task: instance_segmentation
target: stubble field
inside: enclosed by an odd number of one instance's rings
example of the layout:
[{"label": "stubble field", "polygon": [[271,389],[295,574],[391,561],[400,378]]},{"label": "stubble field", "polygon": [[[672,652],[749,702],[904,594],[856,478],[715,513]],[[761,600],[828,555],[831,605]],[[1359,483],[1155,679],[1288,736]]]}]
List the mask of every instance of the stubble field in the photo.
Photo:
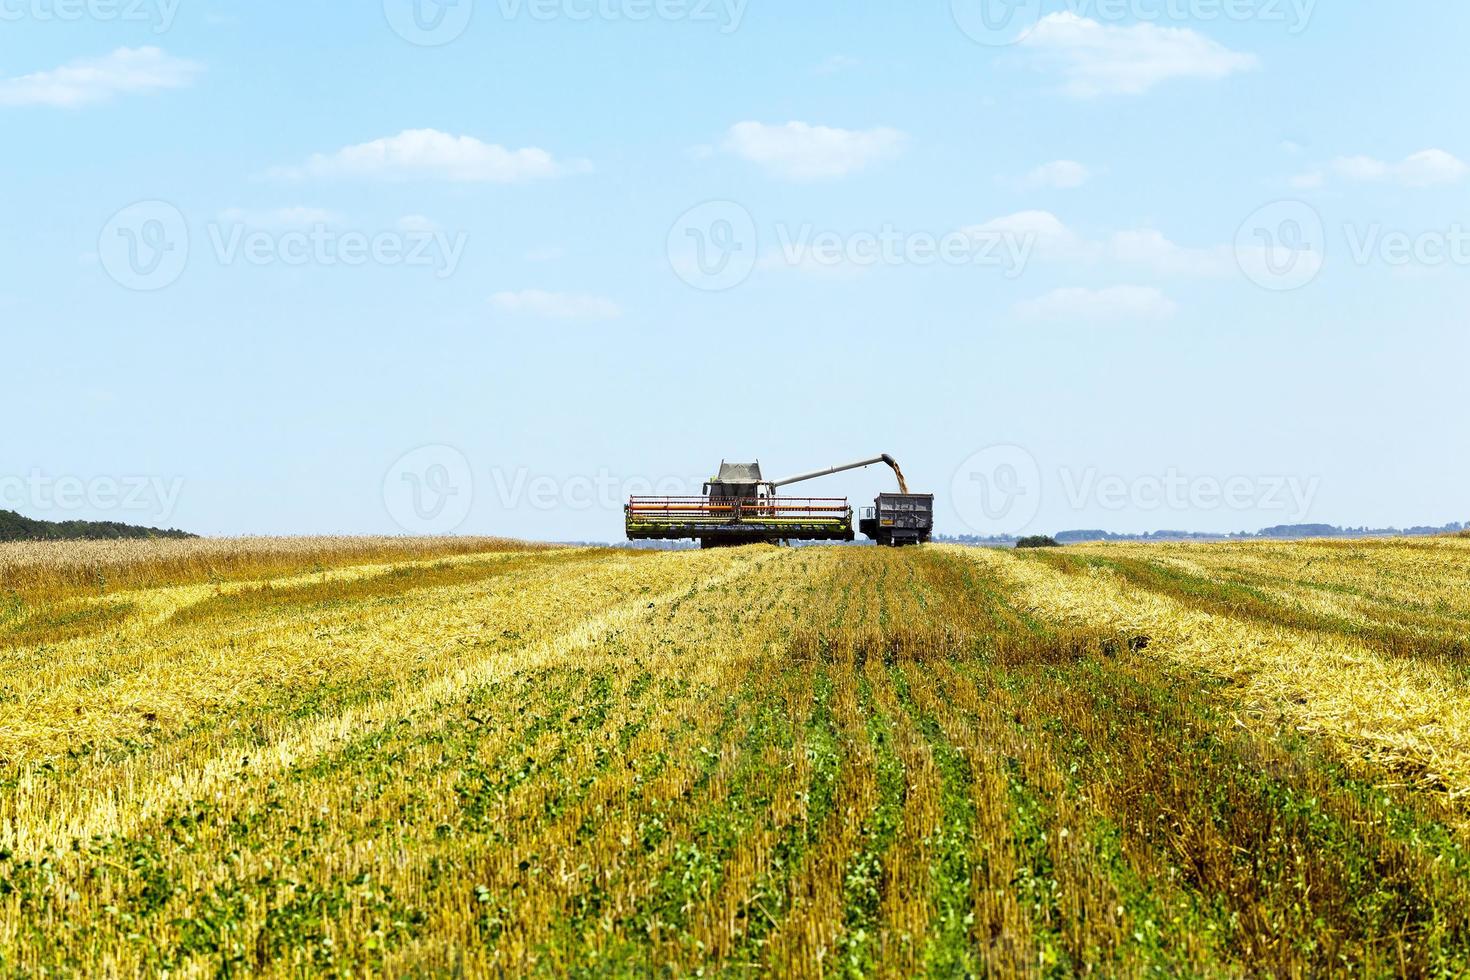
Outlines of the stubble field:
[{"label": "stubble field", "polygon": [[1470,540],[1096,547],[1020,554],[942,546],[903,551],[855,548],[659,553],[539,548],[492,540],[326,540],[0,546],[0,975],[270,974],[819,975],[1463,975],[1470,970],[1470,865],[1464,803],[1470,788]]}]

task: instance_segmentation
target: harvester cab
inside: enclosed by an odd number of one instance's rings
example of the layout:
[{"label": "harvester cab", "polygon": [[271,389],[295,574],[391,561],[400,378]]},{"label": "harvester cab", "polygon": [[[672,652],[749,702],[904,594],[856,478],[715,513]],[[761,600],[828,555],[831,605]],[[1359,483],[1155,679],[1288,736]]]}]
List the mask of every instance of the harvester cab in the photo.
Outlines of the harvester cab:
[{"label": "harvester cab", "polygon": [[763,480],[759,462],[747,464],[736,464],[722,462],[717,476],[704,485],[704,494],[712,500],[734,500],[755,499],[768,491],[769,487]]}]

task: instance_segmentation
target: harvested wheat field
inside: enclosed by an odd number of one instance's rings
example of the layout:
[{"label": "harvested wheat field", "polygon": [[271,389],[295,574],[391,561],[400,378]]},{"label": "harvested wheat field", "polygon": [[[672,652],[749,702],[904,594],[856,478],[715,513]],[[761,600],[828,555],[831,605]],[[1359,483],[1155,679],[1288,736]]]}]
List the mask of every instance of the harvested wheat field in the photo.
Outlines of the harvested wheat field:
[{"label": "harvested wheat field", "polygon": [[1464,974],[1470,970],[1470,871],[1465,802],[1470,790],[1470,540],[1096,547],[1016,554],[938,546],[653,553],[532,548],[501,541],[322,541],[0,547],[0,973],[7,975],[650,975],[899,976]]}]

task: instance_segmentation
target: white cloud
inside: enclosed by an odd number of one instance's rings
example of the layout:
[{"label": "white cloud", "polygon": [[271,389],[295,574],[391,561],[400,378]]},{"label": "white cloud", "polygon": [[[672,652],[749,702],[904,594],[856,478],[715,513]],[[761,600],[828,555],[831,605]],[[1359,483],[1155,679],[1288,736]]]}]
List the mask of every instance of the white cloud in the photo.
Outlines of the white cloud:
[{"label": "white cloud", "polygon": [[61,108],[74,108],[105,103],[120,95],[149,93],[188,86],[202,70],[202,66],[194,62],[174,57],[155,47],[120,48],[101,58],[77,60],[55,69],[12,78],[0,79],[0,106],[43,106]]},{"label": "white cloud", "polygon": [[1032,256],[1040,261],[1123,265],[1162,278],[1222,278],[1236,274],[1232,246],[1191,247],[1179,245],[1155,229],[1120,230],[1103,239],[1089,239],[1070,228],[1056,215],[1047,211],[1028,211],[1002,217],[964,230],[975,236],[1001,234],[1033,243]]},{"label": "white cloud", "polygon": [[1106,258],[1119,263],[1146,268],[1161,277],[1176,278],[1219,278],[1235,274],[1233,247],[1226,245],[1201,248],[1186,247],[1173,242],[1155,229],[1116,232],[1105,243],[1104,250]]},{"label": "white cloud", "polygon": [[1342,157],[1334,161],[1333,168],[1340,175],[1349,180],[1367,182],[1390,180],[1404,186],[1418,188],[1457,183],[1470,174],[1470,166],[1448,152],[1437,149],[1429,149],[1412,155],[1396,164],[1365,156]]},{"label": "white cloud", "polygon": [[1333,167],[1339,174],[1351,180],[1364,181],[1374,181],[1383,179],[1388,176],[1390,168],[1387,163],[1365,156],[1341,157],[1334,161]]},{"label": "white cloud", "polygon": [[1114,286],[1101,289],[1071,288],[1057,289],[1037,299],[1016,304],[1013,309],[1018,316],[1027,319],[1052,320],[1164,320],[1177,314],[1178,305],[1154,287]]},{"label": "white cloud", "polygon": [[422,233],[439,231],[440,227],[438,223],[427,217],[420,214],[408,214],[398,219],[397,226],[399,230],[408,233]]},{"label": "white cloud", "polygon": [[1040,166],[1030,172],[1020,183],[1023,188],[1032,189],[1076,189],[1086,184],[1091,177],[1089,169],[1081,163],[1068,160],[1058,160]]},{"label": "white cloud", "polygon": [[841,177],[899,155],[907,138],[903,132],[885,127],[856,131],[792,122],[782,125],[770,125],[747,121],[731,126],[722,147],[745,160],[759,165],[777,176],[794,180],[807,180]]},{"label": "white cloud", "polygon": [[1066,78],[1065,91],[1077,98],[1090,98],[1112,94],[1142,94],[1164,81],[1179,78],[1216,80],[1259,67],[1259,60],[1253,55],[1235,52],[1190,29],[1160,26],[1146,22],[1127,26],[1104,25],[1067,11],[1046,16],[1021,43],[1058,67]]},{"label": "white cloud", "polygon": [[832,55],[813,69],[813,74],[820,75],[831,75],[859,67],[862,63],[859,59],[844,55]]},{"label": "white cloud", "polygon": [[1043,257],[1055,259],[1075,259],[1087,257],[1089,246],[1054,214],[1047,211],[1025,211],[991,220],[983,224],[961,230],[976,237],[998,234],[1034,241],[1036,253]]},{"label": "white cloud", "polygon": [[219,221],[228,224],[241,224],[260,229],[281,229],[304,228],[334,224],[340,221],[340,217],[334,213],[323,209],[304,207],[288,207],[268,210],[257,210],[233,208],[220,212]]},{"label": "white cloud", "polygon": [[611,300],[599,297],[549,292],[531,289],[515,292],[505,291],[494,294],[491,298],[491,304],[501,311],[510,314],[520,314],[549,319],[614,319],[620,317],[622,312],[619,306]]},{"label": "white cloud", "polygon": [[509,183],[590,171],[591,165],[585,161],[559,162],[547,151],[535,147],[513,150],[468,136],[458,136],[428,129],[404,131],[400,134],[344,148],[329,154],[315,154],[302,166],[274,168],[267,176],[284,179],[325,178],[354,178],[396,181],[426,179],[466,182]]}]

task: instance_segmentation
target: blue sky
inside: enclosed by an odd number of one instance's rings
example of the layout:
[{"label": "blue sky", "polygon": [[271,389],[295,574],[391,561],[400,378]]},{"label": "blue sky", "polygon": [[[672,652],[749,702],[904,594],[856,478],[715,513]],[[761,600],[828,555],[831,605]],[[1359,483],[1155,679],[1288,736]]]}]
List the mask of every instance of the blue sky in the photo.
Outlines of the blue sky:
[{"label": "blue sky", "polygon": [[[0,0],[0,122],[8,145],[0,191],[0,322],[6,354],[0,505],[35,515],[170,523],[206,533],[498,533],[550,539],[616,539],[626,492],[688,485],[727,459],[759,458],[772,476],[891,451],[919,487],[939,493],[942,531],[988,533],[1069,528],[1235,530],[1293,521],[1399,524],[1469,519],[1470,451],[1459,374],[1469,352],[1465,203],[1470,177],[1462,49],[1470,8],[1448,3],[1400,11],[1324,0],[1086,0],[1006,5],[996,33],[977,30],[984,0],[922,3],[594,0],[462,0],[456,9],[392,0],[354,5],[138,0]],[[876,470],[811,486],[810,492],[862,499],[888,484]]]}]

